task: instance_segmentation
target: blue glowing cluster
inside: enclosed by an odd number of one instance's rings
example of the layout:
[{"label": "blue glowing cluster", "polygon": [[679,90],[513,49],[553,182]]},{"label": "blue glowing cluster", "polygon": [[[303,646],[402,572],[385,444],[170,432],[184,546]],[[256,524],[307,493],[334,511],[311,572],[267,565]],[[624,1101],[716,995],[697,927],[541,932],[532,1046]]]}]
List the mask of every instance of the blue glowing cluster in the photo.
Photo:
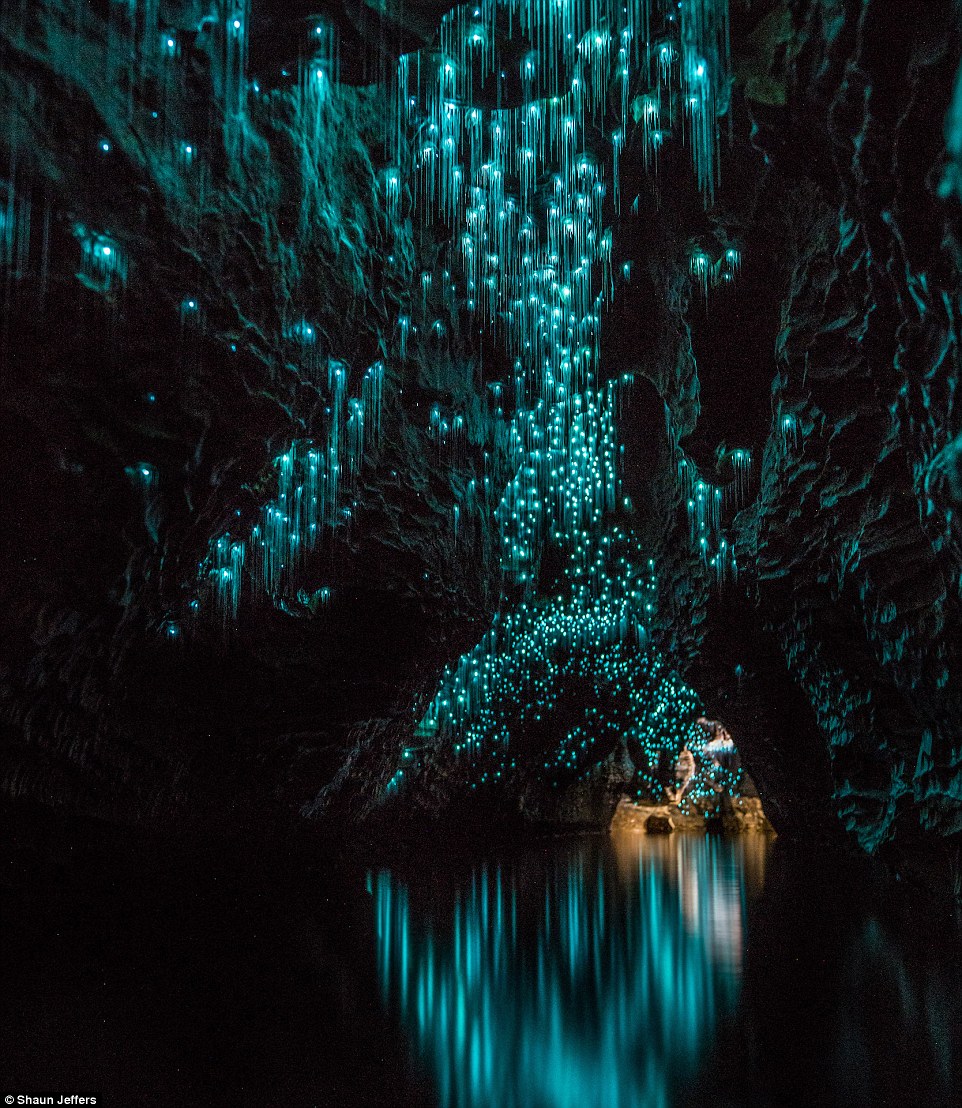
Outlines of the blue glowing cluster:
[{"label": "blue glowing cluster", "polygon": [[[633,732],[646,747],[679,749],[697,714],[681,685],[646,648],[658,595],[652,565],[642,581],[628,556],[614,557],[613,549],[631,550],[631,536],[605,523],[621,500],[615,416],[621,389],[631,386],[631,378],[599,385],[601,315],[616,292],[612,234],[605,226],[606,198],[621,206],[620,163],[628,126],[643,127],[645,163],[656,170],[658,149],[677,127],[689,142],[702,193],[710,200],[717,172],[717,117],[727,64],[727,4],[701,0],[681,6],[643,2],[591,6],[486,0],[483,5],[459,7],[443,19],[438,53],[402,57],[399,64],[397,159],[385,173],[384,192],[390,210],[400,210],[403,180],[409,181],[412,204],[425,222],[445,221],[451,230],[451,253],[444,277],[460,269],[465,307],[501,338],[514,362],[511,415],[502,437],[514,472],[497,510],[505,585],[522,588],[523,601],[501,612],[487,635],[447,673],[418,730],[422,737],[440,734],[468,759],[473,786],[501,779],[517,766],[510,735],[541,722],[573,679],[592,682],[597,700],[582,723],[555,739],[556,756],[544,765],[546,777],[588,771],[603,729]],[[690,494],[691,543],[721,581],[735,560],[720,534],[720,492],[697,481]],[[509,16],[533,47],[519,62],[520,104],[492,108],[490,89],[507,87],[494,49],[500,20]],[[565,587],[556,597],[536,598],[539,568],[547,544],[568,552]],[[716,261],[702,252],[705,290],[713,280],[733,279],[741,260],[733,247]],[[391,791],[418,769],[408,749],[387,789]],[[453,431],[453,422],[438,411],[431,418],[440,441]],[[625,691],[625,710],[612,712],[605,697],[612,687]],[[610,162],[589,139],[591,131],[602,130],[610,144]],[[494,391],[497,418],[503,418],[501,383]],[[626,261],[618,272],[628,281],[632,267]],[[680,91],[684,114],[673,111]]]},{"label": "blue glowing cluster", "polygon": [[[505,782],[519,773],[533,775],[551,787],[563,787],[587,776],[620,743],[625,743],[637,768],[633,789],[639,799],[662,801],[676,756],[686,742],[696,755],[697,773],[686,796],[686,806],[721,790],[737,791],[740,773],[726,771],[706,754],[707,732],[698,722],[701,710],[696,696],[652,646],[652,630],[657,620],[658,582],[653,561],[639,567],[631,562],[631,536],[618,526],[575,533],[570,541],[568,562],[556,596],[522,603],[500,616],[482,641],[445,672],[438,692],[418,727],[418,736],[430,751],[446,746],[461,760],[466,782],[474,789]],[[409,747],[385,790],[390,793],[416,778],[423,761]]]},{"label": "blue glowing cluster", "polygon": [[[259,519],[244,539],[233,539],[229,533],[219,536],[211,545],[210,555],[200,568],[201,576],[211,583],[218,610],[227,621],[236,618],[241,595],[243,569],[247,565],[254,597],[280,598],[291,585],[294,571],[302,566],[306,557],[317,547],[325,531],[349,520],[351,508],[343,502],[359,476],[366,452],[375,448],[380,437],[385,371],[383,363],[375,362],[362,377],[360,396],[348,397],[348,371],[345,364],[332,359],[328,364],[328,388],[331,398],[325,440],[297,440],[274,462],[277,475],[277,496],[261,508]],[[328,588],[320,599],[326,602],[330,595]]]},{"label": "blue glowing cluster", "polygon": [[[382,172],[383,203],[401,250],[408,251],[406,209],[426,228],[440,222],[449,228],[447,255],[434,271],[423,270],[397,323],[395,355],[408,358],[413,334],[443,342],[463,309],[502,341],[515,366],[511,379],[491,391],[496,444],[513,474],[496,509],[505,586],[533,599],[544,546],[583,540],[620,501],[615,417],[618,390],[631,382],[599,383],[601,316],[616,291],[609,199],[621,206],[620,161],[629,128],[643,128],[646,163],[656,170],[658,148],[675,134],[689,145],[702,193],[710,200],[717,172],[717,120],[728,76],[727,5],[723,0],[696,0],[681,7],[659,0],[591,6],[486,0],[482,5],[456,8],[441,20],[440,49],[399,58],[391,163]],[[365,376],[362,396],[346,397],[347,367],[327,360],[328,421],[324,442],[297,441],[276,461],[278,492],[247,536],[217,535],[201,569],[227,622],[236,617],[243,573],[250,577],[253,595],[281,596],[296,568],[343,512],[338,495],[357,474],[379,418],[383,373]],[[303,141],[304,218],[322,219],[332,182],[330,156],[338,141],[337,36],[322,22],[288,92],[293,130]],[[219,78],[228,132],[242,120],[245,104],[246,4],[227,12]],[[505,18],[531,43],[516,75],[522,92],[510,106],[500,106],[506,74],[494,45]],[[316,380],[324,375],[316,325],[295,308],[282,327],[283,338]],[[458,467],[466,460],[466,413],[432,407],[427,433]],[[488,472],[457,490],[450,521],[456,539],[468,516],[492,496]],[[173,167],[189,184],[198,149],[189,138],[177,137]],[[175,35],[161,43],[159,65],[175,64],[181,55]],[[200,320],[200,304],[191,295],[181,307],[185,321]],[[732,248],[716,268],[734,274],[740,258]],[[593,136],[602,131],[611,155],[600,153]],[[449,321],[431,314],[441,298]],[[727,560],[721,544],[712,564]],[[700,532],[693,537],[708,562]]]},{"label": "blue glowing cluster", "polygon": [[690,252],[689,265],[691,275],[698,285],[703,296],[707,300],[710,290],[714,288],[733,285],[741,268],[741,251],[735,247],[730,247],[714,255],[704,248],[696,247]]},{"label": "blue glowing cluster", "polygon": [[[558,736],[544,774],[556,780],[587,771],[604,735],[618,731],[651,752],[680,747],[693,725],[694,699],[650,645],[659,589],[652,564],[638,568],[637,541],[624,521],[616,417],[632,376],[606,381],[601,371],[601,320],[622,282],[631,280],[631,260],[617,261],[609,219],[622,205],[621,167],[629,135],[641,138],[644,163],[655,173],[663,143],[678,138],[688,146],[702,195],[710,203],[718,171],[717,124],[729,78],[726,0],[629,0],[629,4],[486,0],[443,16],[437,50],[401,56],[390,113],[388,165],[378,172],[391,264],[412,257],[412,226],[429,230],[442,249],[434,264],[415,276],[383,356],[393,365],[436,359],[470,325],[498,338],[513,368],[505,381],[493,382],[479,411],[433,403],[422,430],[442,461],[461,474],[481,423],[491,440],[482,471],[451,482],[450,531],[456,542],[474,513],[495,519],[504,598],[492,628],[446,675],[418,730],[466,753],[473,785],[497,778],[513,766],[510,733],[551,713],[572,682],[590,683],[600,701],[615,689],[614,708],[588,706],[586,718]],[[328,601],[330,584],[308,599],[298,593],[299,574],[326,534],[351,520],[353,488],[381,433],[387,369],[378,361],[352,386],[349,364],[330,357],[320,340],[324,320],[294,295],[281,306],[280,336],[286,354],[322,391],[327,406],[322,428],[294,441],[274,461],[274,491],[253,520],[214,536],[199,575],[226,628],[233,624],[245,594],[277,603]],[[302,159],[302,222],[327,229],[340,184],[330,156],[341,140],[343,117],[336,36],[322,21],[283,96]],[[247,3],[225,7],[215,74],[229,150],[244,139],[247,98],[262,93],[245,75]],[[736,567],[722,529],[722,491],[680,468],[693,548],[720,582]],[[153,172],[176,176],[188,239],[205,185],[204,150],[192,136],[170,133],[167,161]],[[735,278],[741,257],[733,245],[716,258],[700,247],[691,257],[691,273],[705,288]],[[103,282],[122,282],[126,272],[120,248],[103,236],[90,238],[89,272]],[[163,74],[181,63],[181,42],[171,33],[157,43],[146,69]],[[505,20],[529,46],[510,75],[498,48]],[[179,306],[184,331],[205,326],[204,304],[188,290]],[[744,499],[751,462],[746,452],[735,452],[736,500]],[[543,581],[544,553],[552,547],[566,568],[554,585]],[[408,750],[391,786],[414,767]],[[495,484],[493,458],[509,479]]]},{"label": "blue glowing cluster", "polygon": [[[618,496],[611,389],[599,385],[601,315],[616,292],[611,229],[605,226],[608,196],[620,208],[620,162],[628,127],[643,125],[646,163],[657,168],[657,149],[675,131],[688,142],[704,196],[711,198],[717,173],[717,122],[728,66],[727,3],[702,0],[680,6],[649,0],[591,6],[487,0],[457,8],[443,18],[438,52],[402,56],[398,66],[396,158],[383,174],[384,202],[391,212],[400,212],[407,183],[413,209],[427,226],[440,221],[451,229],[445,283],[489,331],[500,335],[513,362],[511,425],[506,436],[516,472],[499,511],[505,567],[514,582],[534,587],[538,548],[546,535],[598,524]],[[505,19],[532,45],[509,75],[495,46]],[[739,264],[738,251],[731,248],[717,268],[733,275]],[[510,82],[521,89],[513,106],[500,106]],[[600,156],[592,135],[604,133],[612,156]],[[411,326],[407,313],[399,322],[404,346]],[[437,414],[438,437],[454,424]],[[425,302],[433,277],[422,274],[422,298]],[[450,274],[460,271],[464,284],[454,285]],[[620,272],[629,279],[630,262]]]}]

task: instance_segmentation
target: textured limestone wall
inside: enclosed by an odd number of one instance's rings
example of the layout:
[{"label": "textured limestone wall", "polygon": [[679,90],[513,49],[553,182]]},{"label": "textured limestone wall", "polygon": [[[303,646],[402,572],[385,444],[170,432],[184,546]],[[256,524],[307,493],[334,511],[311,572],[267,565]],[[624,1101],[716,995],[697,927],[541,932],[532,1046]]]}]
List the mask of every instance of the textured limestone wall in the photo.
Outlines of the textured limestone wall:
[{"label": "textured limestone wall", "polygon": [[[775,348],[772,405],[776,427],[765,445],[758,500],[741,519],[740,544],[753,555],[752,599],[778,641],[790,671],[811,704],[830,756],[834,795],[843,822],[869,850],[889,841],[962,832],[960,737],[960,551],[956,494],[949,462],[960,427],[959,411],[957,203],[940,190],[945,166],[943,126],[958,60],[958,21],[953,5],[795,4],[795,39],[788,65],[787,150],[771,150],[773,172],[784,174],[793,190],[810,182],[814,199],[807,238],[797,248]],[[816,154],[803,165],[798,150]]]},{"label": "textured limestone wall", "polygon": [[[2,77],[5,225],[17,250],[4,284],[3,363],[4,486],[2,656],[3,779],[5,796],[124,821],[232,825],[326,808],[328,784],[354,811],[390,776],[400,748],[398,718],[407,725],[442,666],[470,644],[489,618],[493,601],[490,521],[485,503],[455,526],[451,507],[470,479],[490,475],[493,497],[503,479],[486,410],[480,349],[469,336],[452,333],[442,348],[430,338],[429,317],[444,310],[439,289],[424,299],[428,322],[414,318],[403,358],[397,353],[400,306],[434,256],[430,235],[415,241],[403,212],[392,218],[378,183],[384,122],[374,90],[348,87],[314,100],[287,84],[249,97],[238,116],[217,35],[200,30],[208,5],[160,5],[157,28],[134,29],[141,63],[131,64],[129,36],[86,4],[49,3],[4,8]],[[277,488],[277,459],[294,441],[323,440],[331,422],[326,358],[343,361],[352,396],[376,358],[387,363],[381,433],[353,481],[345,477],[335,525],[278,596],[243,601],[236,633],[225,634],[200,569],[217,534],[246,535]],[[429,430],[433,405],[466,413],[457,449],[440,446]],[[84,262],[90,241],[99,252],[100,269]],[[488,351],[486,371],[498,374],[498,353]]]}]

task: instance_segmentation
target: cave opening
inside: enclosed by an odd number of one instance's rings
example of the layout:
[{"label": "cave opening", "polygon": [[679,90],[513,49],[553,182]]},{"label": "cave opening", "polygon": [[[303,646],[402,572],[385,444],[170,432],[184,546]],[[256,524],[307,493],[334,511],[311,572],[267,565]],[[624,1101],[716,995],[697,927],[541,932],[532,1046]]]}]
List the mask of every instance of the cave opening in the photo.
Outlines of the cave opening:
[{"label": "cave opening", "polygon": [[119,1103],[217,1103],[491,1105],[954,1102],[962,1086],[958,905],[962,892],[962,409],[958,403],[962,185],[962,26],[953,0],[474,0],[9,0],[0,7],[0,429],[0,710],[3,859],[18,1047],[4,1076],[14,1098],[42,1088]]}]

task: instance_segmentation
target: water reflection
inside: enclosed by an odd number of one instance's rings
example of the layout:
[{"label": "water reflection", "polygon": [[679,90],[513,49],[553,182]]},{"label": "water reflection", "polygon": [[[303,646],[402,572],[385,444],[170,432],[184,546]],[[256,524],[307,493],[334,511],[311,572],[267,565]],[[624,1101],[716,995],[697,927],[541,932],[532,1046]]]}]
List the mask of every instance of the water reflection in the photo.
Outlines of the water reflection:
[{"label": "water reflection", "polygon": [[731,842],[705,838],[629,836],[612,844],[590,841],[475,867],[459,882],[406,882],[385,869],[370,879],[376,914],[379,974],[385,1003],[399,1014],[424,1061],[434,1073],[441,1105],[564,1108],[606,1108],[619,1105],[668,1106],[684,1077],[692,1075],[719,1019],[732,1011],[738,996],[744,951],[746,900],[762,887],[767,843],[761,835]]}]

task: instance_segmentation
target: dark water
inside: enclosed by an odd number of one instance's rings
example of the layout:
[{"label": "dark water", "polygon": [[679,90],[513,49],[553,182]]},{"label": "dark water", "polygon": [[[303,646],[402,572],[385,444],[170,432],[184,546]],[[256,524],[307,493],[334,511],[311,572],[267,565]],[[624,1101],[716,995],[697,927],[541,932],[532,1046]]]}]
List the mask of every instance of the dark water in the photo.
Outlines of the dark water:
[{"label": "dark water", "polygon": [[616,1108],[621,1105],[668,1106],[699,1065],[720,1021],[733,1012],[740,992],[749,904],[762,889],[768,843],[762,836],[736,840],[631,835],[609,846],[591,840],[475,867],[451,889],[444,880],[413,885],[383,869],[370,882],[376,918],[379,979],[385,1004],[397,1014],[434,1079],[440,1105],[578,1108]]},{"label": "dark water", "polygon": [[403,864],[369,867],[294,856],[262,864],[242,856],[110,858],[80,849],[29,874],[4,871],[3,1094],[27,1091],[98,1093],[101,1105],[460,1105],[466,1108],[649,1108],[710,1105],[951,1105],[961,1103],[962,965],[958,927],[950,911],[845,855],[798,849],[759,837],[731,841],[673,836],[543,842],[473,859],[428,850]]}]

